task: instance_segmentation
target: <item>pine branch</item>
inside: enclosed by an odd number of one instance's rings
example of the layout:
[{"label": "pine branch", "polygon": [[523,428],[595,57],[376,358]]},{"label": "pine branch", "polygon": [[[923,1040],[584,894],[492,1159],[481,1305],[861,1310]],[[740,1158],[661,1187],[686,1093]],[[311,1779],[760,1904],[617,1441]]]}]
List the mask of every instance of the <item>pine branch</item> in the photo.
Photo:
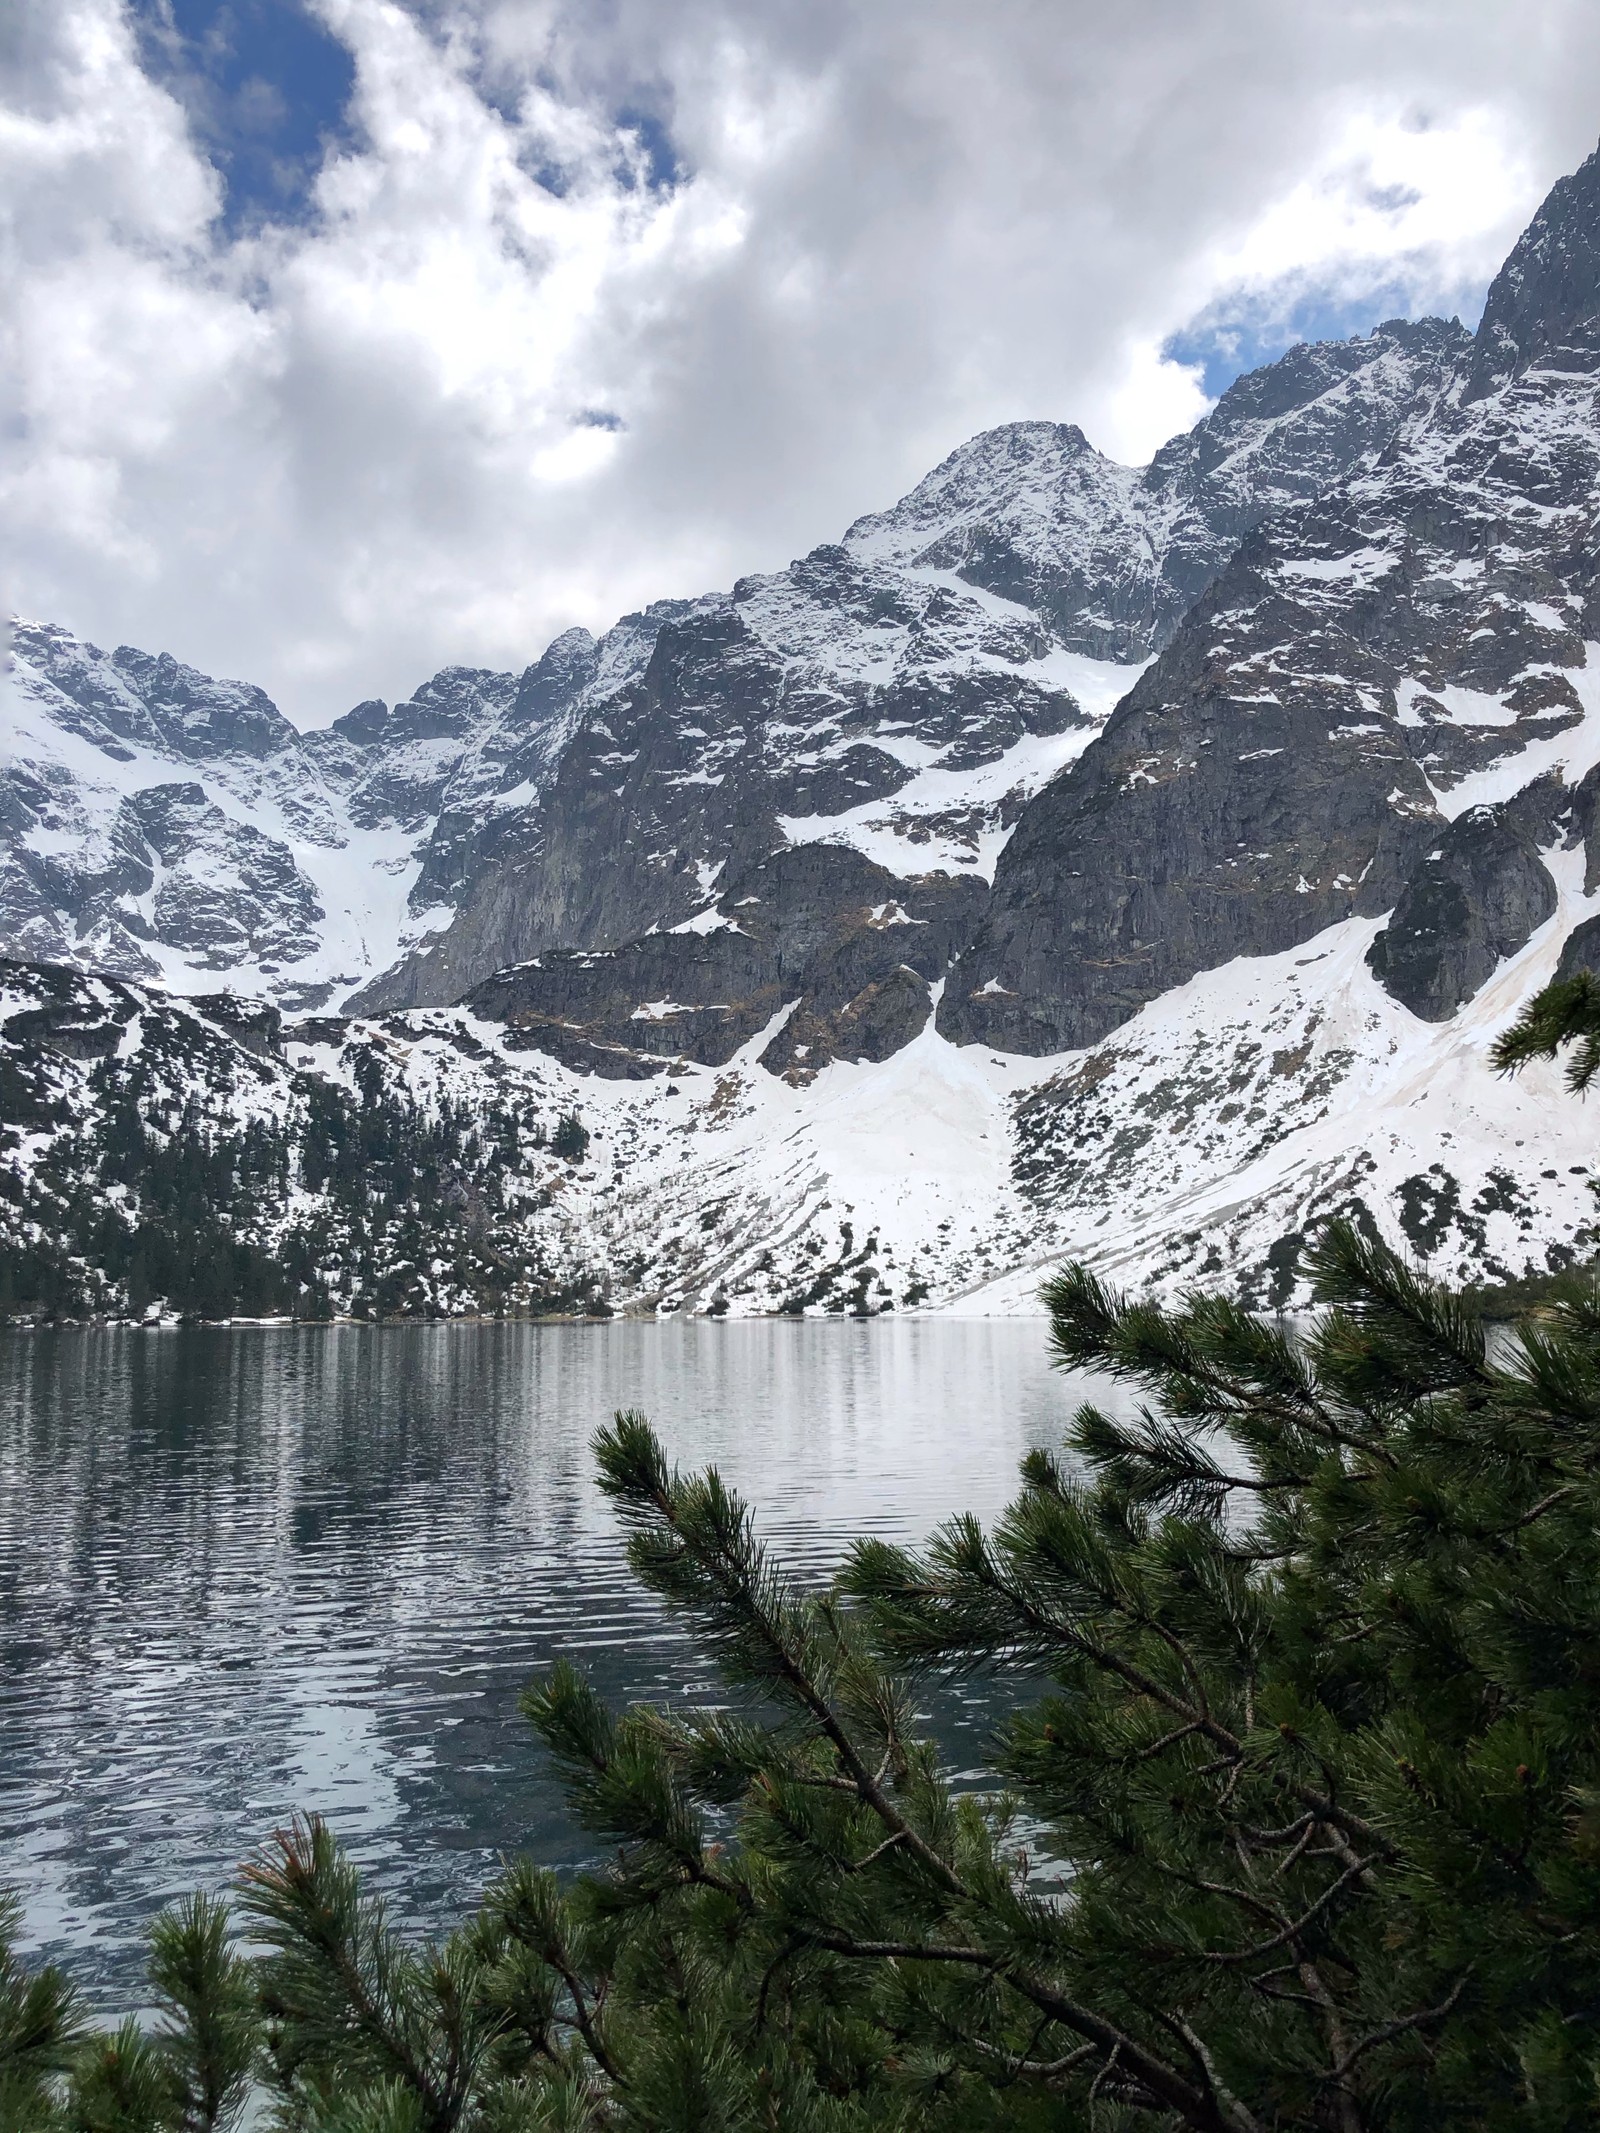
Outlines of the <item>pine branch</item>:
[{"label": "pine branch", "polygon": [[150,1977],[163,2018],[160,2040],[177,2085],[183,2133],[215,2133],[234,2124],[243,2112],[260,2032],[251,1967],[229,1947],[229,1912],[225,1903],[193,1894],[157,1920],[151,1932]]},{"label": "pine branch", "polygon": [[862,1801],[952,1895],[966,1894],[956,1871],[891,1802],[812,1673],[808,1638],[798,1632],[794,1602],[754,1539],[747,1510],[724,1490],[714,1470],[699,1482],[685,1482],[669,1469],[662,1448],[642,1416],[624,1411],[595,1439],[603,1486],[635,1528],[629,1555],[647,1585],[698,1623],[702,1633],[731,1664],[735,1678],[784,1690],[828,1742]]},{"label": "pine branch", "polygon": [[88,2031],[76,1990],[60,1967],[48,1964],[30,1976],[15,1955],[14,1946],[22,1916],[21,1901],[12,1890],[0,1886],[0,2091],[20,2097],[43,2097],[47,2083],[68,2070]]},{"label": "pine branch", "polygon": [[1182,2123],[1203,2133],[1224,2133],[1228,2123],[1211,2095],[1195,2087],[1172,2067],[1109,2021],[1083,2007],[1037,1976],[1008,1966],[1003,1959],[981,1949],[902,1941],[870,1941],[818,1928],[807,1930],[811,1944],[860,1960],[922,1962],[973,1967],[993,1975],[1058,2024],[1085,2038],[1104,2059],[1115,2055],[1156,2102],[1177,2113]]},{"label": "pine branch", "polygon": [[1567,1071],[1567,1084],[1572,1093],[1584,1094],[1600,1067],[1600,981],[1590,972],[1582,970],[1569,979],[1553,981],[1531,999],[1516,1022],[1497,1039],[1490,1053],[1490,1064],[1497,1073],[1510,1074],[1532,1059],[1553,1058],[1569,1043],[1578,1045],[1578,1051]]},{"label": "pine branch", "polygon": [[99,2133],[100,2128],[116,2129],[116,2133],[166,2133],[179,2123],[179,2103],[169,2062],[159,2047],[143,2034],[136,2020],[128,2017],[113,2034],[97,2036],[82,2048],[75,2063],[67,2106],[67,2122],[73,2133]]},{"label": "pine branch", "polygon": [[1170,1416],[1248,1432],[1250,1451],[1275,1453],[1284,1429],[1295,1429],[1382,1461],[1388,1456],[1379,1442],[1353,1432],[1335,1417],[1301,1351],[1281,1333],[1226,1299],[1191,1296],[1183,1313],[1170,1317],[1150,1303],[1132,1303],[1103,1286],[1080,1265],[1070,1265],[1040,1291],[1051,1317],[1051,1347],[1059,1366],[1096,1369],[1120,1378],[1141,1379],[1159,1388]]},{"label": "pine branch", "polygon": [[1335,1372],[1342,1382],[1384,1392],[1391,1389],[1406,1400],[1470,1385],[1487,1390],[1500,1381],[1486,1363],[1486,1342],[1481,1318],[1458,1295],[1415,1274],[1380,1239],[1364,1237],[1348,1220],[1327,1223],[1309,1255],[1313,1292],[1318,1301],[1336,1304],[1351,1316],[1360,1340],[1346,1341],[1343,1321],[1325,1322],[1309,1343],[1319,1374]]},{"label": "pine branch", "polygon": [[[840,1582],[871,1606],[888,1641],[922,1659],[994,1651],[997,1642],[1042,1659],[1065,1649],[1202,1735],[1232,1763],[1246,1761],[1244,1741],[1207,1710],[1078,1625],[1044,1614],[1021,1586],[1001,1575],[979,1533],[975,1541],[959,1519],[946,1529],[954,1575],[944,1582],[901,1552],[877,1543],[857,1543]],[[1395,1856],[1391,1843],[1367,1820],[1303,1781],[1289,1780],[1287,1789],[1307,1808],[1386,1859]],[[980,1611],[974,1621],[964,1620],[963,1603],[973,1587],[982,1598],[1002,1602],[1002,1612]],[[1111,1611],[1126,1612],[1125,1603],[1115,1591],[1099,1595]],[[1135,1613],[1128,1618],[1139,1627],[1154,1626]]]},{"label": "pine branch", "polygon": [[1373,1862],[1369,1859],[1355,1859],[1336,1880],[1329,1884],[1299,1917],[1283,1926],[1276,1935],[1245,1950],[1229,1952],[1207,1951],[1204,1960],[1220,1966],[1233,1966],[1257,1960],[1298,1940],[1301,1935],[1342,1892],[1368,1872]]},{"label": "pine branch", "polygon": [[[260,1970],[262,2007],[280,2029],[281,2076],[291,2091],[302,2066],[314,2072],[328,2063],[365,2065],[379,2081],[397,2079],[416,2096],[425,2133],[450,2133],[463,2112],[486,2035],[466,2035],[467,2001],[448,1965],[419,1973],[389,1929],[381,1901],[363,1897],[355,1869],[343,1858],[320,1817],[300,1818],[276,1835],[268,1852],[246,1866],[239,1878],[243,1907],[271,1952]],[[443,2044],[444,2064],[437,2063],[433,2047]]]}]

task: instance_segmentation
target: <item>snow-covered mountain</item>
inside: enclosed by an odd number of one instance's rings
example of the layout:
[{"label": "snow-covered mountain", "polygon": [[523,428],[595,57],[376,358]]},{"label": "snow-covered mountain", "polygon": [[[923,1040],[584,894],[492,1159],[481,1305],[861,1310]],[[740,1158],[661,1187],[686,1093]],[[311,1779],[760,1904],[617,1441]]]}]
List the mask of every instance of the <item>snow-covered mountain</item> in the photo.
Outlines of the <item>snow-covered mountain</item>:
[{"label": "snow-covered mountain", "polygon": [[[1542,1071],[1506,1086],[1488,1074],[1487,1047],[1532,988],[1600,942],[1600,157],[1557,186],[1495,283],[1477,336],[1436,320],[1301,350],[1245,380],[1144,470],[1114,467],[1068,426],[1023,423],[973,439],[899,503],[782,572],[561,640],[520,677],[448,669],[403,706],[361,705],[324,734],[299,735],[258,692],[42,629],[18,631],[4,946],[105,977],[10,973],[17,1006],[0,1031],[0,1072],[44,1108],[10,1152],[15,1222],[90,1273],[78,1215],[114,1178],[97,1152],[105,1119],[147,1087],[157,1132],[227,1138],[232,1075],[270,1093],[278,1183],[256,1208],[259,1251],[316,1215],[299,1151],[322,1096],[496,1119],[497,1187],[544,1271],[468,1278],[465,1243],[418,1267],[408,1308],[455,1309],[571,1290],[627,1309],[1029,1308],[1042,1268],[1072,1251],[1137,1282],[1225,1279],[1260,1300],[1293,1301],[1297,1241],[1321,1214],[1355,1206],[1445,1272],[1507,1276],[1593,1252],[1597,1219],[1582,1113]],[[270,1038],[223,1000],[185,1010],[156,987],[257,993],[304,1017]],[[546,1155],[529,1121],[576,1114],[593,1136],[581,1164]],[[353,1243],[316,1293],[376,1309]]]},{"label": "snow-covered mountain", "polygon": [[15,629],[1,819],[0,950],[195,989],[232,985],[298,1007],[443,1003],[494,970],[552,947],[610,947],[694,913],[720,878],[786,843],[844,839],[899,874],[945,869],[985,878],[1024,801],[1078,752],[1187,605],[1264,511],[1319,488],[1436,392],[1466,337],[1432,321],[1296,352],[1233,388],[1207,421],[1141,471],[1114,466],[1065,425],[1021,424],[974,439],[897,505],[781,572],[693,602],[661,602],[595,640],[569,631],[520,676],[447,668],[402,704],[362,703],[324,732],[300,734],[262,692],[123,647],[109,655],[53,627]]},{"label": "snow-covered mountain", "polygon": [[[1364,962],[1375,922],[1350,920],[1297,954],[1231,962],[1144,1010],[1100,1050],[1044,1060],[948,1043],[929,1020],[887,1056],[837,1057],[815,1076],[771,1069],[784,1007],[718,1067],[617,1053],[607,1074],[576,1044],[569,1062],[525,1041],[525,1031],[460,1007],[284,1024],[218,994],[190,1003],[141,985],[32,966],[0,966],[0,1080],[11,1143],[0,1156],[0,1307],[159,1316],[165,1307],[312,1315],[557,1310],[708,1312],[1036,1311],[1040,1279],[1066,1255],[1086,1257],[1110,1278],[1171,1293],[1198,1277],[1266,1306],[1297,1302],[1296,1247],[1317,1217],[1359,1205],[1443,1275],[1480,1279],[1593,1255],[1600,1237],[1592,1180],[1600,1175],[1589,1119],[1547,1066],[1498,1083],[1484,1063],[1490,1038],[1557,961],[1563,924],[1600,910],[1581,890],[1582,857],[1564,854],[1561,911],[1450,1024],[1425,1025],[1387,996]],[[572,1160],[551,1145],[569,1115],[589,1134]]]}]

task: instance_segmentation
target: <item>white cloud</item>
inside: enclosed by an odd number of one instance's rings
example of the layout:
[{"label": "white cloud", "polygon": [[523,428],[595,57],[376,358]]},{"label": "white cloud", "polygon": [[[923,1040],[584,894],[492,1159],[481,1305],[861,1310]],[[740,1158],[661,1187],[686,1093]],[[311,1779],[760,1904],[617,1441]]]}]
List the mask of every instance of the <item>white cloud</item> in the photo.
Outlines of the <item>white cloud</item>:
[{"label": "white cloud", "polygon": [[[120,0],[13,0],[0,135],[9,441],[2,493],[15,598],[27,610],[263,681],[295,716],[327,716],[364,694],[399,695],[447,659],[518,665],[573,620],[603,627],[622,607],[776,565],[901,491],[967,434],[1019,415],[1072,418],[1116,455],[1137,459],[1203,407],[1194,370],[1161,358],[1165,338],[1218,300],[1285,306],[1309,289],[1352,300],[1385,279],[1417,301],[1445,301],[1486,277],[1542,189],[1592,146],[1599,25],[1573,1],[1400,0],[1359,10],[1308,4],[989,0],[615,0],[605,9],[548,0],[313,0],[356,58],[355,134],[324,166],[313,223],[228,241],[216,216],[222,192],[170,97],[146,80]],[[625,119],[647,110],[667,127],[688,175],[670,192],[644,184],[649,144]]]},{"label": "white cloud", "polygon": [[1102,396],[1099,420],[1094,427],[1094,442],[1108,455],[1130,465],[1142,465],[1166,439],[1193,426],[1213,405],[1204,390],[1198,367],[1165,357],[1158,342],[1146,338],[1126,345],[1118,379]]},{"label": "white cloud", "polygon": [[1549,173],[1536,167],[1535,145],[1515,137],[1506,112],[1478,105],[1439,123],[1413,110],[1352,112],[1315,164],[1235,236],[1225,237],[1194,262],[1194,288],[1210,305],[1234,293],[1288,296],[1305,289],[1356,298],[1376,285],[1394,283],[1416,307],[1453,302],[1463,288],[1482,287],[1505,252],[1508,225],[1525,222],[1547,187]]}]

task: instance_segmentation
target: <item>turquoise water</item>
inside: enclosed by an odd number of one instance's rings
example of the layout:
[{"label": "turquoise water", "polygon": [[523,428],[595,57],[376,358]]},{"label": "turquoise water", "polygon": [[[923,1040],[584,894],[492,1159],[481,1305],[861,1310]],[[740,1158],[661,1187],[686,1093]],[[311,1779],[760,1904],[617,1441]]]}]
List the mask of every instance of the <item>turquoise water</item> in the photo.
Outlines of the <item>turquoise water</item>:
[{"label": "turquoise water", "polygon": [[[1017,1461],[1029,1445],[1054,1442],[1084,1389],[1049,1369],[1041,1322],[838,1322],[105,1330],[0,1337],[0,1877],[24,1893],[29,1945],[65,1955],[104,2002],[137,1999],[142,1920],[185,1887],[223,1885],[236,1864],[296,1807],[321,1811],[409,1923],[446,1926],[470,1904],[507,1849],[570,1864],[587,1855],[515,1704],[520,1689],[558,1653],[574,1655],[613,1698],[715,1695],[707,1670],[630,1583],[611,1515],[593,1484],[588,1441],[617,1406],[643,1407],[684,1466],[715,1461],[758,1508],[764,1533],[804,1577],[824,1578],[857,1531],[915,1540],[958,1508],[993,1516],[1014,1492]],[[939,1726],[956,1762],[982,1760],[982,1709],[956,1704]]]}]

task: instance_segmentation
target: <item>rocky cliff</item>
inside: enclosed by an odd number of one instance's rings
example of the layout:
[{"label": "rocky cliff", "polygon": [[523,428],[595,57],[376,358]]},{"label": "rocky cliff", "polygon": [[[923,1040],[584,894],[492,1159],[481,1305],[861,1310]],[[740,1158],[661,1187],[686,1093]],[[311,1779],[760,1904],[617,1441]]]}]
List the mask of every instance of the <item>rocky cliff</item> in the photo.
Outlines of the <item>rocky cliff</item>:
[{"label": "rocky cliff", "polygon": [[[1537,881],[1536,843],[1595,757],[1593,669],[1600,469],[1596,358],[1600,351],[1600,177],[1593,162],[1559,188],[1494,286],[1479,334],[1434,404],[1409,417],[1369,462],[1300,507],[1275,514],[1248,536],[1074,768],[1034,802],[999,860],[986,924],[950,980],[940,1022],[947,1035],[1040,1053],[1094,1042],[1167,989],[1236,955],[1275,955],[1347,917],[1396,913],[1373,964],[1406,1003],[1433,1017],[1450,1014],[1553,911],[1554,889]],[[1446,824],[1553,775],[1541,821]],[[1471,939],[1446,979],[1423,981],[1415,957]]]}]

